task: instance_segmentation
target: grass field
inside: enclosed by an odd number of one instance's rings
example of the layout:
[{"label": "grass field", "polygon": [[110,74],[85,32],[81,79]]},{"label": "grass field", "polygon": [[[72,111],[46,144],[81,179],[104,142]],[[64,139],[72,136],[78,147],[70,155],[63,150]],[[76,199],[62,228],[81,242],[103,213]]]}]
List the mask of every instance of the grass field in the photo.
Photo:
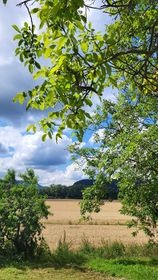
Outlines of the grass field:
[{"label": "grass field", "polygon": [[66,235],[66,240],[71,243],[73,248],[79,247],[83,239],[87,239],[93,244],[99,246],[103,241],[108,241],[112,242],[117,240],[125,244],[132,243],[143,243],[147,241],[147,239],[142,231],[135,237],[132,236],[132,229],[127,228],[126,224],[131,218],[127,216],[121,215],[119,211],[121,207],[121,203],[117,201],[113,202],[106,202],[101,208],[100,212],[92,215],[92,220],[87,223],[83,222],[81,219],[80,213],[79,200],[47,200],[47,203],[50,207],[50,212],[54,215],[50,215],[48,219],[44,221],[45,229],[43,232],[44,236],[50,247],[52,249],[56,248],[59,240],[63,235],[65,231]]}]

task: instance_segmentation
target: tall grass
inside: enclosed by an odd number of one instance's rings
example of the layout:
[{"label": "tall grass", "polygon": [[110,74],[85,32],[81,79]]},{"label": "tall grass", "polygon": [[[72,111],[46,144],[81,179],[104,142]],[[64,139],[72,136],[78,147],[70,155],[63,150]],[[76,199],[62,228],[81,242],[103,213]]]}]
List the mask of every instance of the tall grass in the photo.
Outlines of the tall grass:
[{"label": "tall grass", "polygon": [[110,242],[102,240],[100,246],[97,247],[92,244],[87,238],[83,238],[82,241],[79,251],[88,256],[99,257],[106,259],[114,259],[120,257],[125,257],[123,258],[130,257],[149,257],[158,258],[158,246],[151,244],[124,244],[121,242],[116,241],[114,242]]},{"label": "tall grass", "polygon": [[71,242],[67,242],[66,238],[66,234],[64,230],[64,235],[59,240],[58,245],[56,249],[52,254],[52,260],[54,265],[57,266],[62,267],[66,266],[70,266],[72,267],[81,265],[84,261],[85,259],[82,253],[78,251],[75,251],[71,250]]},{"label": "tall grass", "polygon": [[[114,276],[129,280],[140,280],[144,279],[153,280],[158,280],[158,246],[154,245],[144,244],[133,244],[127,245],[120,242],[113,242],[113,243],[102,240],[100,246],[96,247],[85,237],[82,239],[81,246],[77,250],[73,250],[71,246],[71,242],[67,242],[65,231],[64,234],[60,239],[56,249],[52,253],[44,242],[43,245],[38,252],[37,259],[33,260],[24,261],[23,263],[21,259],[15,261],[7,259],[0,258],[1,267],[14,267],[18,269],[25,269],[27,266],[29,269],[40,268],[60,268],[64,267],[68,268],[79,269],[85,271],[90,270],[106,274],[109,276]],[[1,280],[1,273],[0,278]]]}]

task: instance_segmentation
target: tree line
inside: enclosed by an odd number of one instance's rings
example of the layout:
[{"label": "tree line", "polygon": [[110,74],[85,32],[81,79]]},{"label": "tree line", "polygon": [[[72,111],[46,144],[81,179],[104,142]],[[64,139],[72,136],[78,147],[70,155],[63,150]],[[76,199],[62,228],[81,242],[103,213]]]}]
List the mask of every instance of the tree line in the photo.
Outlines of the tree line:
[{"label": "tree line", "polygon": [[[82,180],[75,183],[71,186],[67,186],[59,184],[55,185],[56,184],[53,184],[48,187],[44,187],[39,189],[39,192],[42,194],[47,196],[49,200],[50,199],[82,199],[83,197],[83,192],[85,189],[93,186],[93,182],[94,181],[86,179],[88,180]],[[118,198],[118,190],[117,186],[116,181],[111,182],[113,183],[105,183],[104,186],[104,190],[103,199],[110,200],[112,201],[113,200]]]}]

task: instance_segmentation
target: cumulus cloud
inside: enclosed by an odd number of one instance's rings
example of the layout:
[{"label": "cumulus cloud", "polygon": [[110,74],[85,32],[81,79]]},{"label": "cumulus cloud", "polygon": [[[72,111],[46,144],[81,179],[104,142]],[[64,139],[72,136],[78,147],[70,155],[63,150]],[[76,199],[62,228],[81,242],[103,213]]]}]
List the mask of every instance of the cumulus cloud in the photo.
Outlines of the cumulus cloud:
[{"label": "cumulus cloud", "polygon": [[17,157],[21,157],[21,158],[26,165],[27,166],[31,166],[35,168],[46,169],[50,169],[54,166],[58,166],[64,164],[66,164],[69,159],[69,153],[66,147],[71,144],[71,140],[65,135],[62,136],[64,137],[57,142],[59,143],[56,143],[55,136],[56,135],[54,135],[52,140],[48,139],[46,142],[42,142],[41,139],[42,134],[41,133],[37,133],[34,135],[26,135],[22,137],[22,142],[17,152]]},{"label": "cumulus cloud", "polygon": [[44,113],[39,111],[33,110],[26,112],[25,105],[19,105],[19,103],[13,103],[13,99],[16,93],[27,90],[33,88],[36,84],[28,70],[23,65],[15,55],[16,42],[12,40],[15,33],[15,31],[12,27],[13,24],[21,25],[25,20],[28,20],[28,16],[25,7],[16,7],[16,4],[20,1],[8,1],[7,5],[5,6],[0,3],[0,40],[1,44],[0,61],[0,75],[1,79],[0,94],[0,117],[1,121],[7,121],[11,125],[16,126],[14,127],[24,126],[26,127],[30,119],[36,121],[44,116]]},{"label": "cumulus cloud", "polygon": [[[82,162],[82,166],[75,163],[70,163],[70,156],[68,150],[65,148],[73,142],[65,135],[63,135],[63,138],[59,140],[58,145],[55,141],[55,135],[52,140],[48,140],[45,142],[41,142],[41,132],[34,134],[24,134],[18,129],[11,126],[7,126],[0,130],[0,155],[1,153],[5,154],[5,157],[0,157],[1,174],[0,175],[4,175],[7,169],[13,168],[19,173],[23,172],[27,168],[34,168],[35,172],[39,178],[39,183],[43,185],[58,184],[72,185],[76,181],[86,177],[81,169],[85,167]],[[12,156],[8,153],[11,152]]]},{"label": "cumulus cloud", "polygon": [[[0,148],[0,153],[5,153],[5,157],[0,157],[1,174],[0,175],[4,175],[5,171],[10,168],[14,168],[18,173],[25,171],[25,169],[30,167],[34,169],[39,178],[39,182],[43,185],[58,184],[72,185],[75,181],[85,177],[82,171],[82,168],[75,163],[70,163],[70,157],[69,152],[65,148],[73,142],[65,135],[63,135],[63,138],[59,140],[58,145],[55,141],[55,137],[51,140],[47,140],[44,144],[41,140],[41,132],[34,134],[27,135],[23,133],[17,129],[11,126],[7,126],[0,130],[0,139],[1,143]],[[8,151],[12,151],[12,156],[9,155]]]},{"label": "cumulus cloud", "polygon": [[83,173],[81,166],[79,166],[75,163],[72,163],[68,165],[67,166],[64,170],[55,169],[51,171],[47,170],[46,171],[42,170],[37,170],[37,174],[39,174],[39,181],[44,185],[57,184],[61,184],[69,186],[73,184],[74,182],[88,177]]},{"label": "cumulus cloud", "polygon": [[42,133],[38,132],[35,134],[24,134],[18,129],[11,126],[5,126],[0,131],[0,142],[1,140],[0,152],[7,153],[10,149],[12,152],[12,158],[0,158],[0,163],[3,169],[14,168],[19,170],[27,167],[31,167],[37,169],[50,169],[56,166],[66,164],[69,159],[69,153],[66,147],[71,144],[71,140],[65,135],[63,135],[63,138],[59,140],[58,145],[55,140],[55,134],[52,140],[47,140],[46,142],[42,142],[41,139]]},{"label": "cumulus cloud", "polygon": [[1,142],[0,144],[0,155],[6,155],[8,153],[8,149],[6,149],[6,148]]}]

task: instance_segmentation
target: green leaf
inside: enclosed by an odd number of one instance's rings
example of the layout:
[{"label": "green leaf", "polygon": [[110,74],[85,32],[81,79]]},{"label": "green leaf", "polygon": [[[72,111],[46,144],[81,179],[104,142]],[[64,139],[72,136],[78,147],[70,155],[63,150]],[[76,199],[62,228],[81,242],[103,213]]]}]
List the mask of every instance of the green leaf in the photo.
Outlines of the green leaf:
[{"label": "green leaf", "polygon": [[23,104],[25,100],[26,97],[25,93],[22,92],[22,93],[15,94],[17,95],[13,98],[13,102],[20,102],[18,103]]},{"label": "green leaf", "polygon": [[35,63],[36,68],[41,69],[41,66],[36,60]]},{"label": "green leaf", "polygon": [[29,132],[31,129],[35,134],[36,130],[36,126],[34,124],[30,124],[27,128],[27,132]]},{"label": "green leaf", "polygon": [[110,65],[107,63],[106,65],[106,69],[109,76],[111,76],[111,70],[112,70]]},{"label": "green leaf", "polygon": [[64,46],[65,46],[66,41],[67,43],[68,38],[64,37],[62,37],[58,40],[57,45],[58,43],[58,48],[60,49]]},{"label": "green leaf", "polygon": [[59,138],[62,139],[62,133],[61,132],[57,132],[56,135],[56,141],[57,143]]},{"label": "green leaf", "polygon": [[44,142],[46,140],[47,134],[46,133],[42,135],[42,141]]},{"label": "green leaf", "polygon": [[20,53],[20,56],[19,57],[21,62],[25,61],[24,60],[23,55],[23,53]]},{"label": "green leaf", "polygon": [[28,68],[30,73],[33,73],[34,71],[34,66],[31,64],[29,64]]},{"label": "green leaf", "polygon": [[86,98],[85,101],[86,104],[91,107],[93,104],[93,103],[90,99]]},{"label": "green leaf", "polygon": [[18,40],[22,38],[21,34],[16,34],[13,38],[13,40]]},{"label": "green leaf", "polygon": [[76,22],[74,22],[78,29],[82,30],[83,32],[85,28],[84,26],[80,21],[76,20],[74,21]]},{"label": "green leaf", "polygon": [[87,53],[88,47],[88,42],[82,42],[81,44],[81,48],[84,53]]},{"label": "green leaf", "polygon": [[18,26],[14,24],[13,26],[12,24],[13,29],[17,31],[19,33],[21,33],[21,31]]},{"label": "green leaf", "polygon": [[45,103],[43,102],[41,102],[39,106],[39,109],[43,111],[45,108]]},{"label": "green leaf", "polygon": [[32,14],[34,14],[38,12],[39,10],[39,8],[33,8],[31,11]]},{"label": "green leaf", "polygon": [[52,134],[49,130],[48,135],[51,140],[52,138]]}]

